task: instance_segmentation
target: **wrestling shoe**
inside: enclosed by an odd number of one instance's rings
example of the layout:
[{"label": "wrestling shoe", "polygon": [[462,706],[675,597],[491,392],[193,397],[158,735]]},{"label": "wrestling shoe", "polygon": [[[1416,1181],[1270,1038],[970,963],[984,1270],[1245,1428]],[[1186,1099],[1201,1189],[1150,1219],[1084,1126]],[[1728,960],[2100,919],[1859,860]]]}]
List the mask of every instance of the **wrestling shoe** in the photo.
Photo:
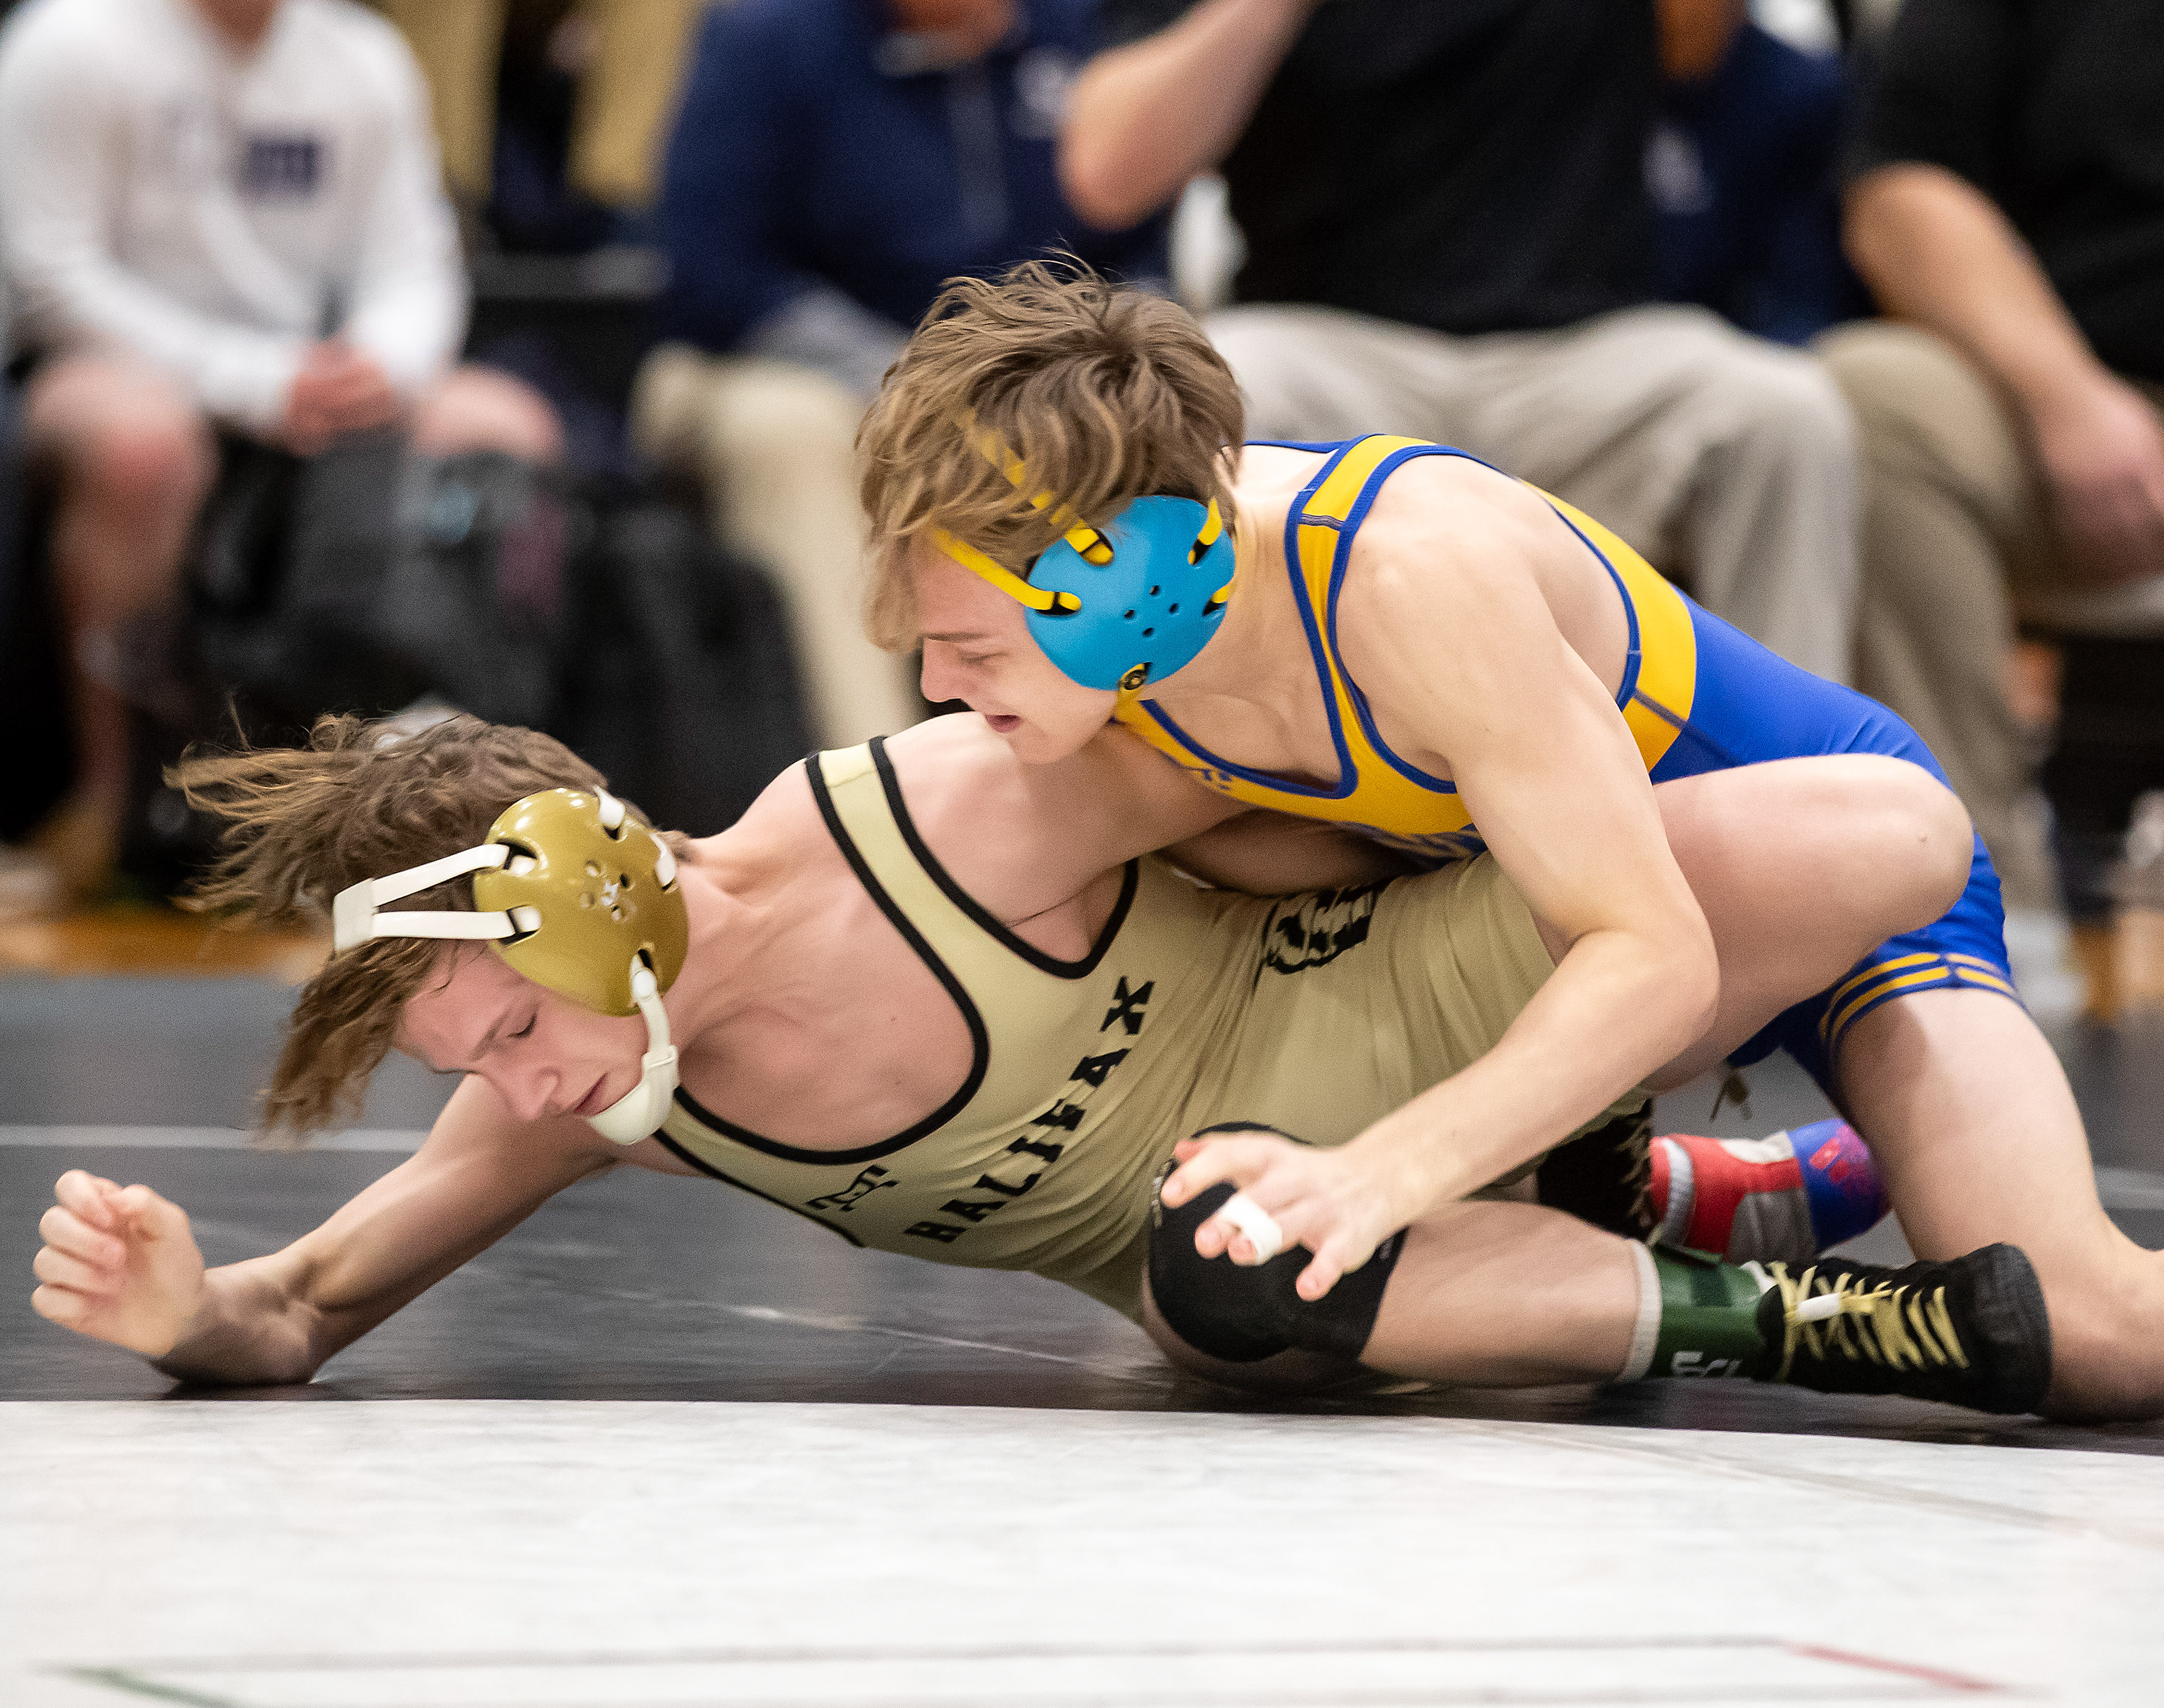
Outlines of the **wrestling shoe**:
[{"label": "wrestling shoe", "polygon": [[2018,1247],[1998,1243],[1946,1262],[1919,1262],[1899,1268],[1825,1260],[1794,1271],[1783,1262],[1744,1265],[1763,1286],[1757,1312],[1767,1360],[1752,1375],[1829,1393],[1899,1394],[1998,1413],[2033,1412],[2041,1404],[2051,1379],[2051,1339],[2043,1296],[2031,1263]]},{"label": "wrestling shoe", "polygon": [[1653,1223],[1649,1237],[1660,1244],[1722,1254],[1732,1263],[1778,1261],[1799,1267],[1832,1245],[1867,1231],[1887,1213],[1888,1202],[1866,1145],[1845,1121],[1828,1119],[1762,1140],[1721,1140],[1678,1134],[1652,1140],[1647,1197]]}]

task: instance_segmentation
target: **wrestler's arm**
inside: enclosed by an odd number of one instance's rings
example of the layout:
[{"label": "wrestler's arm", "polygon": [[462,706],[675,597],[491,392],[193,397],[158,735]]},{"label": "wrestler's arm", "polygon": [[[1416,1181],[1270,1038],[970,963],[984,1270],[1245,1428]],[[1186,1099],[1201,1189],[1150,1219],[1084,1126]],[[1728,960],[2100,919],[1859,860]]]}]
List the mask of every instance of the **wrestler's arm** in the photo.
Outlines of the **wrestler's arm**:
[{"label": "wrestler's arm", "polygon": [[[1279,895],[1380,883],[1422,869],[1415,861],[1384,845],[1321,821],[1263,809],[1252,809],[1159,851],[1180,869],[1212,886],[1260,895]],[[1161,769],[1174,768],[1152,752],[1152,762]],[[1122,737],[1137,747],[1144,745],[1123,733]]]},{"label": "wrestler's arm", "polygon": [[[1536,553],[1576,542],[1559,525],[1555,537],[1505,508],[1483,526],[1455,513],[1447,534],[1375,528],[1373,553],[1356,560],[1338,610],[1340,648],[1395,748],[1415,766],[1448,770],[1490,848],[1563,950],[1555,972],[1488,1055],[1369,1129],[1329,1160],[1328,1207],[1287,1233],[1317,1251],[1300,1291],[1316,1297],[1392,1231],[1534,1157],[1694,1042],[1712,1019],[1719,995],[1718,960],[1703,914],[1668,846],[1641,756],[1610,694],[1561,634],[1542,591]],[[1252,1170],[1239,1145],[1205,1145],[1167,1190],[1172,1202]]]},{"label": "wrestler's arm", "polygon": [[[1700,908],[1671,852],[1640,752],[1607,689],[1558,631],[1529,560],[1552,541],[1510,525],[1476,536],[1454,527],[1449,537],[1382,558],[1348,587],[1338,616],[1342,655],[1389,730],[1418,736],[1413,764],[1446,765],[1489,848],[1534,911],[1568,946],[1554,973],[1485,1059],[1380,1124],[1373,1135],[1442,1171],[1426,1188],[1431,1202],[1456,1197],[1536,1155],[1692,1043],[1710,1023],[1718,997],[1718,960]],[[1577,541],[1558,525],[1552,542],[1568,550]],[[1479,646],[1451,647],[1450,637],[1480,636]]]},{"label": "wrestler's arm", "polygon": [[[1394,728],[1417,732],[1413,763],[1447,765],[1473,822],[1535,913],[1568,946],[1553,977],[1504,1040],[1517,1067],[1568,1052],[1574,1071],[1554,1096],[1570,1125],[1589,1116],[1702,1032],[1718,998],[1717,959],[1700,908],[1671,851],[1641,754],[1610,691],[1561,633],[1534,578],[1531,559],[1541,552],[1583,553],[1579,541],[1542,506],[1536,537],[1458,535],[1455,563],[1426,551],[1379,563],[1341,611],[1341,635],[1349,664]],[[1433,663],[1451,634],[1482,637],[1442,672]]]},{"label": "wrestler's arm", "polygon": [[206,1270],[183,1210],[143,1185],[123,1187],[76,1169],[61,1176],[42,1222],[33,1307],[50,1321],[143,1354],[164,1372],[183,1381],[233,1385],[305,1382],[323,1362],[502,1237],[565,1186],[611,1165],[621,1154],[580,1121],[519,1122],[477,1076],[460,1085],[418,1152],[349,1201],[325,1223],[278,1253]]}]

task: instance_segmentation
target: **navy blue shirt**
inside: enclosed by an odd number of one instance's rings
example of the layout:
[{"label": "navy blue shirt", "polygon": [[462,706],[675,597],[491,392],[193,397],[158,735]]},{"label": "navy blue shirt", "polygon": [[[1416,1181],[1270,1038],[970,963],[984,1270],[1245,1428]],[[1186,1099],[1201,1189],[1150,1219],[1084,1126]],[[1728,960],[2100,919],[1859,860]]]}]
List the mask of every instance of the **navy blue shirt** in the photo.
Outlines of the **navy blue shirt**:
[{"label": "navy blue shirt", "polygon": [[1059,118],[1074,73],[1096,45],[1095,0],[1017,0],[1016,29],[985,57],[956,67],[920,69],[923,39],[894,34],[875,0],[738,0],[714,8],[704,21],[667,157],[656,224],[673,269],[664,330],[719,352],[736,348],[759,323],[802,300],[838,290],[875,317],[905,329],[916,323],[951,275],[986,274],[1064,247],[1110,275],[1161,281],[1168,274],[1163,218],[1116,234],[1092,231],[1068,206],[1057,183],[1054,155]]},{"label": "navy blue shirt", "polygon": [[1711,307],[1745,330],[1790,343],[1801,343],[1837,322],[1870,312],[1868,300],[1841,254],[1836,179],[1849,96],[1848,76],[1839,57],[1804,52],[1746,23],[1718,69],[1698,83],[1670,86],[1648,159],[1648,181],[1658,216],[1664,296]]}]

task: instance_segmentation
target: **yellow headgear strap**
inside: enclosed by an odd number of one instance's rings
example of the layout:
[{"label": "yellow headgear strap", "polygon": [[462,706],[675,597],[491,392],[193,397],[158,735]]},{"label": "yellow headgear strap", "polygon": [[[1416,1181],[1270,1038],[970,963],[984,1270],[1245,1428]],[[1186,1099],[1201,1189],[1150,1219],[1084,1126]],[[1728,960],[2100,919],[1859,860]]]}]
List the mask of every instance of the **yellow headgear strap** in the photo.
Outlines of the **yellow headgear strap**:
[{"label": "yellow headgear strap", "polygon": [[1079,612],[1081,601],[1071,593],[1036,588],[1024,578],[943,529],[935,527],[929,531],[932,540],[941,551],[1027,608],[1042,612]]},{"label": "yellow headgear strap", "polygon": [[[929,530],[934,543],[943,553],[1027,608],[1042,613],[1074,613],[1082,609],[1079,597],[1064,590],[1043,589],[943,528]],[[1113,561],[1113,548],[1100,532],[1074,517],[1073,511],[1048,489],[1030,495],[1029,503],[1038,511],[1053,509],[1053,521],[1069,523],[1062,537],[1087,562],[1101,568]],[[1025,464],[994,430],[977,427],[973,412],[964,411],[958,419],[974,449],[1018,491],[1026,491],[1030,482]],[[1197,553],[1212,545],[1223,532],[1222,518],[1214,499],[1208,505],[1205,527],[1195,544]],[[1229,581],[1211,596],[1211,606],[1221,606],[1229,598],[1233,584]]]},{"label": "yellow headgear strap", "polygon": [[[1022,576],[945,530],[935,527],[930,531],[934,543],[947,555],[1029,609],[1043,613],[1079,611],[1081,601],[1072,593],[1037,589]],[[1030,495],[1029,503],[1040,511],[1054,508],[1054,521],[1069,523],[1063,537],[1085,561],[1101,567],[1113,560],[1111,546],[1097,530],[1079,521],[1055,495],[1046,490]],[[964,411],[959,422],[974,449],[1018,491],[1027,490],[1028,480],[1026,467],[995,431],[978,428],[972,412]]]},{"label": "yellow headgear strap", "polygon": [[[1080,521],[1052,492],[1044,490],[1029,496],[1032,506],[1042,511],[1057,506],[1053,519],[1056,524],[1066,524],[1064,537],[1086,561],[1100,567],[1113,560],[1111,545],[1098,531]],[[960,423],[978,452],[990,465],[1000,470],[1017,491],[1026,490],[1029,483],[1026,466],[995,431],[976,427],[973,414],[964,412]]]}]

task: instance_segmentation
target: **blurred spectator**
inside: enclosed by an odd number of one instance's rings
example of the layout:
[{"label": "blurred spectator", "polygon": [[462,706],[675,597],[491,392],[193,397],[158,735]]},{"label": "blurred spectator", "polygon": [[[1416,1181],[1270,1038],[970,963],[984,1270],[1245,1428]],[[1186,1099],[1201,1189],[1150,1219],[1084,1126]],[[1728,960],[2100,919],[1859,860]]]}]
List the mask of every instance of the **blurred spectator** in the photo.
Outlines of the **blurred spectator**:
[{"label": "blurred spectator", "polygon": [[[10,630],[18,610],[16,577],[21,573],[20,528],[21,452],[19,413],[13,382],[0,375],[0,672],[8,668],[20,638]],[[42,910],[58,899],[53,875],[42,861],[0,845],[0,919],[16,914]],[[5,347],[5,296],[0,292],[0,347]]]},{"label": "blurred spectator", "polygon": [[1838,51],[1806,51],[1752,22],[1744,1],[1661,0],[1664,98],[1647,157],[1647,181],[1658,217],[1662,296],[1711,308],[1742,329],[1784,343],[1803,344],[1824,329],[1865,311],[1868,301],[1841,254],[1836,168],[1850,99],[1849,71]]},{"label": "blurred spectator", "polygon": [[39,852],[77,894],[102,884],[127,803],[131,767],[122,639],[132,622],[173,600],[195,517],[216,476],[223,447],[251,437],[307,456],[349,432],[405,422],[423,450],[494,447],[547,458],[558,432],[545,405],[509,380],[470,369],[446,373],[465,323],[465,287],[419,79],[397,32],[347,0],[30,0],[0,35],[0,214],[29,456],[55,492],[50,553],[67,658],[77,764],[74,789],[32,840]]},{"label": "blurred spectator", "polygon": [[369,0],[406,34],[428,83],[447,181],[461,203],[476,214],[486,208],[493,235],[509,249],[572,252],[623,235],[624,221],[643,213],[654,197],[661,143],[674,108],[688,44],[708,0]]},{"label": "blurred spectator", "polygon": [[2164,634],[2164,10],[2146,0],[1909,0],[1887,39],[1881,76],[1867,106],[1846,206],[1849,252],[1891,321],[1842,328],[1821,347],[1860,420],[1867,479],[1858,664],[1861,685],[1909,719],[1938,752],[1993,852],[2014,908],[2048,907],[2051,891],[2035,815],[2025,813],[2039,739],[2009,699],[2015,613],[2077,635]]},{"label": "blurred spectator", "polygon": [[675,340],[650,358],[633,402],[634,431],[649,456],[700,471],[724,538],[779,571],[790,607],[818,736],[831,746],[911,723],[922,713],[908,668],[864,640],[859,610],[862,545],[854,473],[853,435],[866,401],[947,276],[989,271],[1064,245],[1107,273],[1162,281],[1167,267],[1162,220],[1111,237],[1085,226],[1060,196],[1053,149],[1067,89],[1095,37],[1091,0],[740,0],[707,16],[668,156],[657,223],[673,271],[664,325]]},{"label": "blurred spectator", "polygon": [[1801,664],[1836,678],[1847,674],[1857,486],[1852,428],[1836,390],[1808,357],[1741,335],[1703,307],[1660,303],[1653,223],[1643,165],[1661,93],[1652,0],[1107,0],[1108,39],[1123,44],[1095,60],[1078,83],[1062,145],[1062,174],[1078,210],[1114,225],[1168,204],[1194,173],[1219,165],[1248,248],[1231,307],[1209,326],[1249,395],[1255,437],[1334,437],[1384,429],[1447,441],[1493,460],[1598,515],[1721,614]]}]

